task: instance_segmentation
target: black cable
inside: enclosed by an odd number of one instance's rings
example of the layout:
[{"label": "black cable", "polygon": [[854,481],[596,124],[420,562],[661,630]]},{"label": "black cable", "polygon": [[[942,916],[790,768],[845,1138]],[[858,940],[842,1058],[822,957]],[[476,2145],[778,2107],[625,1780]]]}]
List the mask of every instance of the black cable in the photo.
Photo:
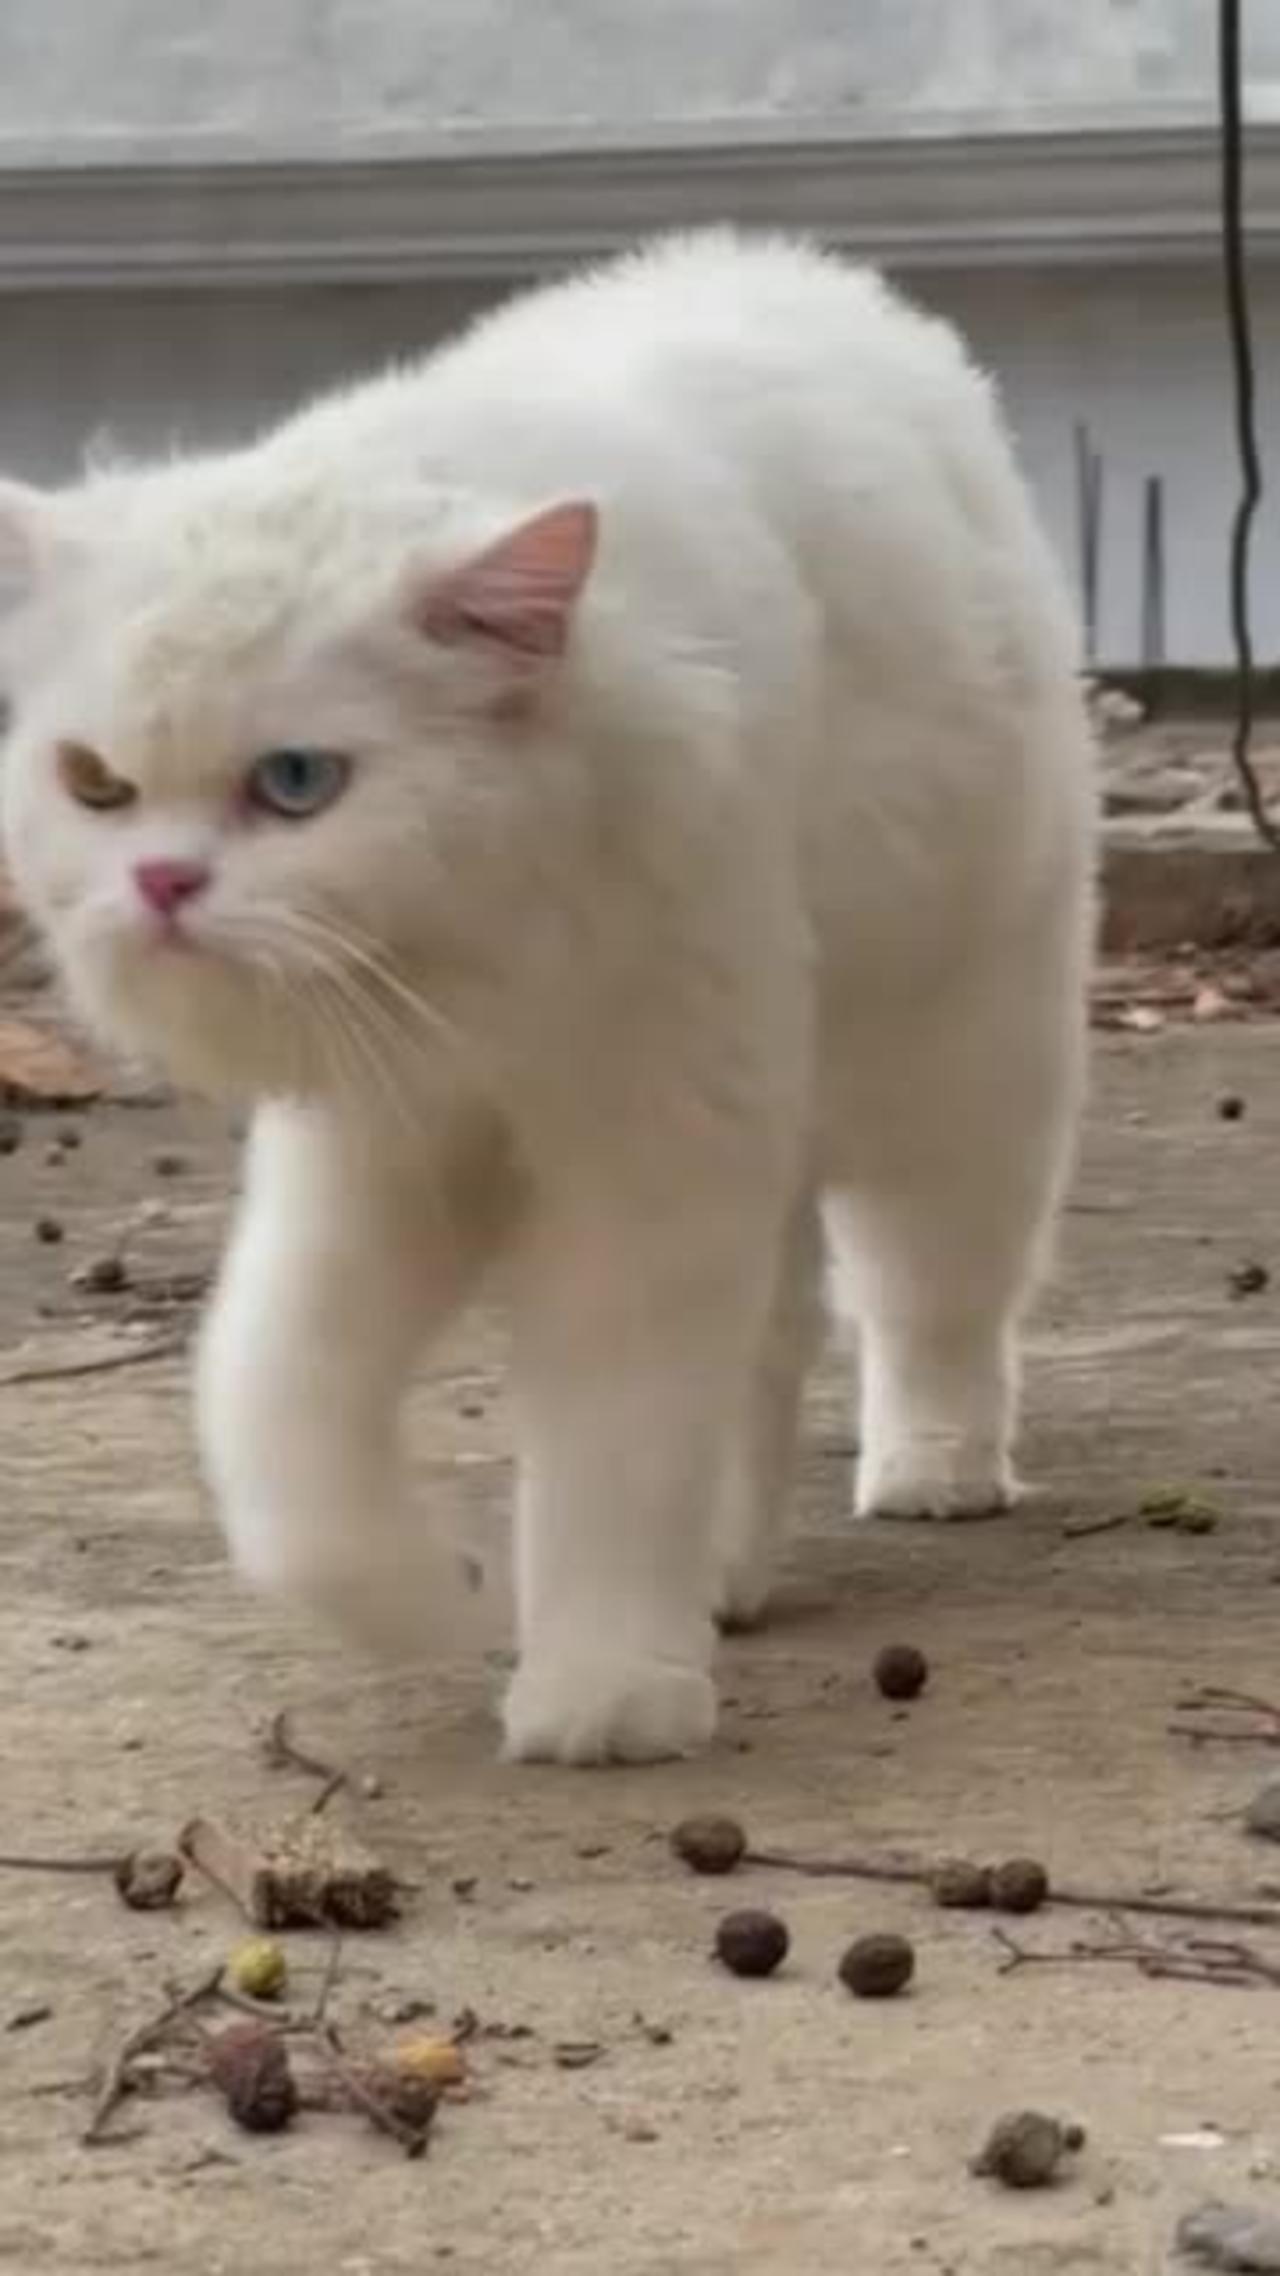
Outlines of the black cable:
[{"label": "black cable", "polygon": [[1230,615],[1237,670],[1237,706],[1231,753],[1250,815],[1259,835],[1271,848],[1280,852],[1280,831],[1268,814],[1250,753],[1254,719],[1253,674],[1254,665],[1249,582],[1251,536],[1263,484],[1256,425],[1256,395],[1245,245],[1241,0],[1219,0],[1219,83],[1221,139],[1221,222],[1227,317],[1233,369],[1236,433],[1242,488],[1232,525],[1230,552]]}]

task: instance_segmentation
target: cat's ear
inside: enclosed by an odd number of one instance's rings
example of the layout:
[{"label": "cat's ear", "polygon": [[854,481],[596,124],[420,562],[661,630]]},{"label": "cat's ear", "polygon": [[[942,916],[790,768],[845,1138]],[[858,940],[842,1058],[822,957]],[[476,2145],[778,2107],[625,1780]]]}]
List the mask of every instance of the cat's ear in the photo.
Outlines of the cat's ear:
[{"label": "cat's ear", "polygon": [[0,621],[34,597],[44,580],[59,546],[58,518],[52,501],[43,493],[19,481],[0,479]]},{"label": "cat's ear", "polygon": [[597,552],[598,514],[592,503],[576,500],[555,505],[528,519],[464,563],[438,577],[417,596],[414,613],[419,627],[428,637],[446,646],[480,644],[524,661],[562,656],[567,646],[574,610],[586,585]]}]

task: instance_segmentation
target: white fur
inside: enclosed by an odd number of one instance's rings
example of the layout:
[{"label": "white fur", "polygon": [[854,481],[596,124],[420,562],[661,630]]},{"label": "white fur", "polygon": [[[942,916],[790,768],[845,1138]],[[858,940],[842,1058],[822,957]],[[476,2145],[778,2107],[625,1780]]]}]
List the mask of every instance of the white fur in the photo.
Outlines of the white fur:
[{"label": "white fur", "polygon": [[[874,276],[798,246],[712,237],[676,242],[512,303],[440,355],[321,402],[238,455],[101,473],[52,501],[0,490],[6,672],[15,710],[3,786],[9,857],[81,1007],[103,1032],[193,1082],[259,1100],[240,1221],[204,1341],[198,1394],[203,1455],[242,1569],[401,1642],[420,1633],[430,1540],[403,1505],[394,1431],[404,1383],[424,1344],[500,1258],[512,1309],[522,1460],[515,1543],[520,1662],[505,1711],[510,1753],[580,1762],[681,1752],[712,1731],[711,1615],[759,1612],[787,1490],[801,1382],[820,1327],[820,1206],[864,1364],[859,1509],[892,1516],[958,1516],[1008,1498],[1017,1323],[1068,1159],[1080,1088],[1095,794],[1069,618],[988,390],[948,328],[910,309]],[[598,508],[601,548],[560,656],[516,660],[422,636],[414,605],[530,513],[570,498]],[[346,796],[304,825],[237,821],[232,790],[254,753],[278,744],[340,746],[356,760]],[[195,955],[156,945],[129,878],[139,854],[209,859],[215,883],[191,913]],[[55,739],[90,743],[141,790],[135,808],[87,813],[57,786]]]}]

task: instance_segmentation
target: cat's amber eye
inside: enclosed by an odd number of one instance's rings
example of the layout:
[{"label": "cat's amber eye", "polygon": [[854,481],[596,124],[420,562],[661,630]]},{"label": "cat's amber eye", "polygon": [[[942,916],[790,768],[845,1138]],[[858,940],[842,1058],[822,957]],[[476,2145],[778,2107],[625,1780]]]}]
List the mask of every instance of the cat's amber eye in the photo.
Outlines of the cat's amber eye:
[{"label": "cat's amber eye", "polygon": [[115,773],[98,753],[88,746],[73,742],[61,742],[57,749],[57,762],[59,778],[64,789],[81,806],[102,811],[122,808],[135,803],[138,794],[136,785]]}]

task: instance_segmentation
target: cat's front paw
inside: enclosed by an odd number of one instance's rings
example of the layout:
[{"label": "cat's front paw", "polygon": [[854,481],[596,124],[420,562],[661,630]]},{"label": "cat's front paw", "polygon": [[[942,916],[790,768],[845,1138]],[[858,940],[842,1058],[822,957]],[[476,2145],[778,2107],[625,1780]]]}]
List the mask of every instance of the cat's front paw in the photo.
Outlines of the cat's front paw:
[{"label": "cat's front paw", "polygon": [[1018,1497],[1018,1487],[1008,1461],[988,1447],[977,1449],[928,1443],[916,1447],[906,1446],[883,1459],[866,1461],[859,1479],[856,1509],[857,1516],[906,1521],[970,1521],[1003,1514]]},{"label": "cat's front paw", "polygon": [[580,1658],[528,1663],[519,1669],[508,1692],[504,1714],[506,1759],[514,1761],[547,1761],[576,1766],[659,1761],[692,1754],[709,1742],[715,1726],[716,1702],[711,1677],[696,1667],[656,1658]]}]

